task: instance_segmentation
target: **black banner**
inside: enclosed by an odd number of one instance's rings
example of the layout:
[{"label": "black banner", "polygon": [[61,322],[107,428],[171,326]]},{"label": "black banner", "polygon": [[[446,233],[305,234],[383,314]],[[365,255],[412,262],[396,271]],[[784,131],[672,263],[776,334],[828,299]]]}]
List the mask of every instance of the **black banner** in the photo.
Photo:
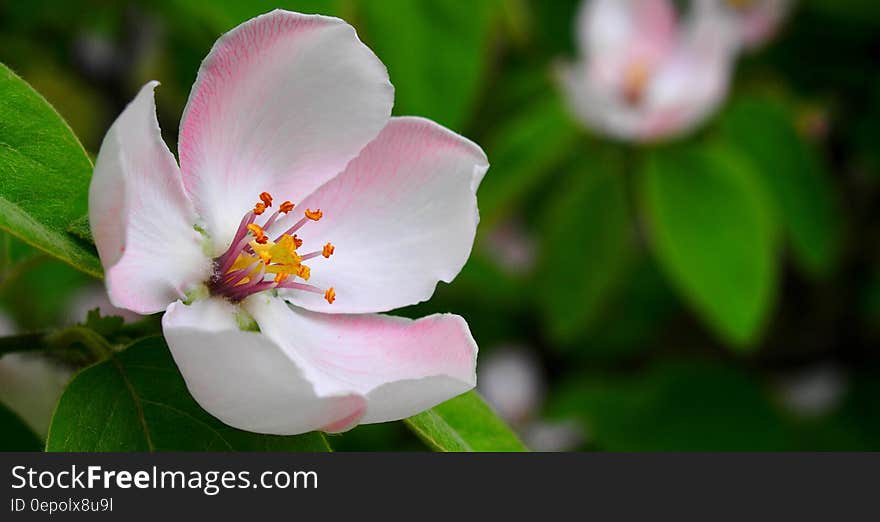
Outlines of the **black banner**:
[{"label": "black banner", "polygon": [[84,519],[147,520],[159,517],[232,519],[274,513],[289,521],[312,515],[331,520],[365,516],[409,519],[447,517],[465,520],[523,516],[578,520],[675,515],[707,520],[747,517],[762,520],[774,515],[787,520],[799,514],[849,520],[858,514],[876,518],[877,471],[880,467],[880,454],[431,454],[427,453],[247,454],[242,453],[184,454],[68,454],[0,453],[4,479],[3,520]]}]

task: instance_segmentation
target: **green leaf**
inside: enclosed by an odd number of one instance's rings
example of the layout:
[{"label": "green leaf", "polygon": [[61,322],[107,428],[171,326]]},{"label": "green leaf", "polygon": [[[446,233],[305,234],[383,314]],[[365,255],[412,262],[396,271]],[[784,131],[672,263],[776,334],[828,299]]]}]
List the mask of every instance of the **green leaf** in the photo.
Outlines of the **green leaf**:
[{"label": "green leaf", "polygon": [[395,88],[395,114],[423,116],[459,131],[474,107],[489,61],[489,35],[496,6],[494,2],[483,1],[469,3],[465,8],[459,0],[384,0],[380,2],[367,0],[357,3],[364,22],[359,29],[362,37],[386,65]]},{"label": "green leaf", "polygon": [[491,165],[490,174],[482,181],[479,191],[479,201],[481,217],[489,225],[502,217],[533,191],[539,189],[556,170],[575,150],[582,133],[572,121],[568,111],[558,97],[550,96],[536,102],[529,107],[522,109],[516,117],[500,129],[498,133],[489,141],[487,151]]},{"label": "green leaf", "polygon": [[110,359],[88,368],[77,375],[62,395],[51,424],[46,447],[48,451],[326,451],[330,449],[323,435],[315,432],[299,436],[283,437],[250,433],[229,427],[202,410],[190,396],[162,337],[151,337],[136,342]]},{"label": "green leaf", "polygon": [[99,308],[95,308],[88,311],[85,322],[82,324],[87,328],[93,330],[100,335],[106,338],[110,338],[120,331],[125,321],[122,317],[113,315],[107,316],[102,316]]},{"label": "green leaf", "polygon": [[760,383],[746,373],[734,367],[708,363],[686,362],[666,362],[632,376],[582,376],[560,385],[548,408],[552,417],[580,419],[597,449],[612,451],[750,451],[792,449],[786,439],[785,423]]},{"label": "green leaf", "polygon": [[422,413],[404,420],[409,428],[430,447],[436,451],[453,452],[507,451],[516,452],[528,450],[511,430],[491,409],[476,392],[470,391]]},{"label": "green leaf", "polygon": [[745,98],[737,101],[725,113],[721,123],[723,134],[745,154],[756,168],[776,201],[780,222],[786,228],[796,260],[807,273],[817,276],[826,275],[832,267],[840,246],[837,233],[838,223],[833,200],[834,189],[827,174],[813,151],[799,136],[794,125],[794,117],[779,101],[763,98]]},{"label": "green leaf", "polygon": [[87,213],[88,189],[92,165],[83,148],[69,127],[53,108],[25,82],[4,65],[0,64],[0,176],[4,180],[0,187],[0,227],[26,242],[70,264],[83,272],[98,277],[102,275],[101,265],[93,248],[67,232],[67,226]]},{"label": "green leaf", "polygon": [[724,340],[737,349],[748,349],[757,341],[774,303],[778,276],[776,227],[764,188],[751,165],[733,150],[716,144],[700,147],[657,151],[647,160],[641,185],[641,202],[651,233],[653,251],[668,278],[701,317]]},{"label": "green leaf", "polygon": [[2,404],[0,404],[0,434],[0,451],[42,451],[42,443],[39,437],[12,411]]},{"label": "green leaf", "polygon": [[561,341],[570,340],[590,327],[609,298],[618,287],[631,253],[632,231],[623,176],[619,161],[604,157],[572,172],[548,206],[542,239],[542,257],[537,272],[539,280],[535,286],[546,321],[554,338]]},{"label": "green leaf", "polygon": [[163,0],[159,5],[165,8],[166,16],[186,19],[207,25],[218,34],[228,31],[249,19],[276,9],[283,9],[310,14],[320,14],[330,16],[339,16],[344,0],[251,0],[244,2],[237,0]]}]

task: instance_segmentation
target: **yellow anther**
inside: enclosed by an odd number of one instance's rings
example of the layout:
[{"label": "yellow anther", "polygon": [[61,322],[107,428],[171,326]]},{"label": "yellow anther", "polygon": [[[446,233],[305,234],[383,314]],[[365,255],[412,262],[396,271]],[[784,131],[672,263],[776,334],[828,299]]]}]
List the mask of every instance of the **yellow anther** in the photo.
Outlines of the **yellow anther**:
[{"label": "yellow anther", "polygon": [[232,266],[228,269],[227,273],[242,270],[252,265],[256,260],[255,256],[248,255],[241,253],[236,259]]},{"label": "yellow anther", "polygon": [[253,211],[255,215],[260,215],[264,213],[266,209],[266,205],[262,203],[257,203],[254,208]]},{"label": "yellow anther", "polygon": [[334,245],[328,242],[323,248],[322,253],[323,257],[328,258],[334,253],[335,249]]},{"label": "yellow anther", "polygon": [[336,296],[336,293],[333,287],[331,287],[325,292],[324,297],[330,305],[331,303],[332,305],[335,300]]},{"label": "yellow anther", "polygon": [[285,272],[280,272],[275,276],[274,280],[275,284],[279,284],[285,280],[289,277],[289,274]]},{"label": "yellow anther", "polygon": [[271,195],[267,192],[262,192],[259,196],[260,200],[267,206],[265,207],[271,207],[273,199]]},{"label": "yellow anther", "polygon": [[322,218],[323,214],[321,210],[317,208],[314,212],[310,209],[306,209],[305,214],[306,217],[311,220],[316,221],[320,220]]},{"label": "yellow anther", "polygon": [[310,269],[308,266],[304,265],[299,265],[297,269],[297,275],[304,280],[308,280],[310,277]]},{"label": "yellow anther", "polygon": [[287,213],[294,209],[295,205],[291,202],[289,201],[285,201],[280,205],[279,210],[281,212],[286,214]]},{"label": "yellow anther", "polygon": [[251,247],[258,256],[263,263],[268,266],[272,261],[274,244],[269,244],[268,240],[262,244],[257,240],[249,242]]}]

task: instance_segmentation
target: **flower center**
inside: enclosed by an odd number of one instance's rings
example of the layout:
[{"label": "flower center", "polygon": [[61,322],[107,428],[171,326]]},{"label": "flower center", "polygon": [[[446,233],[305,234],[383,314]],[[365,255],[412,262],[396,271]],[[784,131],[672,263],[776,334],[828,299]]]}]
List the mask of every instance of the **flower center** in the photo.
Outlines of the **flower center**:
[{"label": "flower center", "polygon": [[727,5],[732,9],[738,11],[742,12],[747,11],[753,8],[756,4],[756,0],[726,0]]},{"label": "flower center", "polygon": [[329,242],[319,251],[301,254],[296,251],[303,244],[296,232],[310,221],[319,221],[324,214],[319,210],[306,209],[302,218],[291,227],[273,240],[266,233],[282,214],[289,214],[296,205],[286,200],[261,224],[257,223],[268,208],[272,207],[273,199],[269,193],[263,192],[253,209],[245,214],[229,247],[223,254],[214,259],[214,271],[208,283],[211,293],[237,302],[255,293],[280,288],[296,289],[321,294],[332,305],[336,296],[333,286],[325,290],[296,280],[309,281],[311,269],[302,262],[321,256],[328,258],[334,253],[335,247]]},{"label": "flower center", "polygon": [[631,106],[636,106],[640,104],[644,96],[647,84],[650,78],[651,72],[647,64],[641,60],[633,60],[627,67],[624,73],[622,94],[625,101]]}]

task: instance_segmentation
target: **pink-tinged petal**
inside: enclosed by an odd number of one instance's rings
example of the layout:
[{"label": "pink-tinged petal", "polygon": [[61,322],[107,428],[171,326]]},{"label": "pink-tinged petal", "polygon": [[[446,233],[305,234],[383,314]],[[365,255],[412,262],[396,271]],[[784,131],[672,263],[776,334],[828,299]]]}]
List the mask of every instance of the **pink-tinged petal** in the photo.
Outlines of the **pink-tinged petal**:
[{"label": "pink-tinged petal", "polygon": [[247,21],[219,39],[201,66],[181,123],[180,157],[185,187],[214,240],[218,255],[228,245],[243,213],[253,206],[262,190],[269,192],[279,200],[299,201],[338,173],[385,126],[393,104],[393,91],[385,67],[359,39],[353,27],[339,19],[277,10]]},{"label": "pink-tinged petal", "polygon": [[276,299],[254,295],[246,304],[264,334],[276,342],[301,366],[320,394],[355,392],[366,397],[368,402],[366,412],[360,422],[369,423],[396,420],[413,415],[473,388],[476,382],[475,370],[477,347],[464,320],[458,316],[447,314],[430,316],[417,320],[378,315],[332,315],[309,312],[287,305]]},{"label": "pink-tinged petal", "polygon": [[726,96],[738,46],[736,36],[722,20],[703,17],[697,17],[690,22],[680,44],[663,65],[649,85],[645,97],[645,116],[640,132],[643,139],[653,139],[683,134],[702,122],[718,108]]},{"label": "pink-tinged petal", "polygon": [[602,134],[625,140],[636,140],[643,117],[640,107],[630,105],[624,102],[617,87],[599,80],[583,61],[570,64],[563,64],[558,71],[560,84],[570,109],[582,124]]},{"label": "pink-tinged petal", "polygon": [[696,4],[696,16],[720,20],[727,24],[735,31],[740,44],[747,49],[753,49],[761,46],[775,35],[792,5],[791,0],[757,0],[741,6],[734,6],[727,0],[705,0]]},{"label": "pink-tinged petal", "polygon": [[648,69],[653,69],[674,44],[676,32],[676,11],[670,0],[585,0],[577,17],[576,26],[581,52],[588,62],[596,80],[608,84],[619,84],[627,68],[635,62]]},{"label": "pink-tinged petal", "polygon": [[317,430],[342,431],[357,423],[366,408],[365,398],[357,394],[348,392],[326,392],[319,394],[302,370],[270,337],[258,332],[240,330],[237,314],[241,312],[228,302],[214,298],[187,305],[178,302],[171,305],[163,318],[163,330],[172,354],[194,399],[207,411],[225,423],[236,428],[259,433],[290,435]]},{"label": "pink-tinged petal", "polygon": [[330,259],[319,257],[308,262],[311,267],[311,278],[308,282],[321,288],[334,287],[338,299],[331,305],[318,294],[296,291],[285,294],[296,304],[312,310],[331,313],[367,313],[385,311],[426,300],[431,296],[438,281],[449,282],[458,274],[470,254],[479,218],[475,193],[488,167],[486,156],[476,144],[428,120],[407,117],[392,118],[379,136],[338,176],[312,194],[274,230],[281,231],[292,221],[300,218],[305,209],[322,209],[323,219],[308,223],[297,233],[304,241],[301,252],[319,251],[329,241],[336,247]]},{"label": "pink-tinged petal", "polygon": [[143,315],[165,310],[168,304],[181,297],[191,286],[204,280],[211,264],[202,251],[200,234],[193,228],[196,218],[192,204],[184,193],[179,169],[173,157],[162,139],[155,113],[154,89],[158,82],[150,82],[143,88],[112,125],[101,146],[96,162],[89,193],[89,216],[92,231],[105,272],[109,298],[114,305]]}]

